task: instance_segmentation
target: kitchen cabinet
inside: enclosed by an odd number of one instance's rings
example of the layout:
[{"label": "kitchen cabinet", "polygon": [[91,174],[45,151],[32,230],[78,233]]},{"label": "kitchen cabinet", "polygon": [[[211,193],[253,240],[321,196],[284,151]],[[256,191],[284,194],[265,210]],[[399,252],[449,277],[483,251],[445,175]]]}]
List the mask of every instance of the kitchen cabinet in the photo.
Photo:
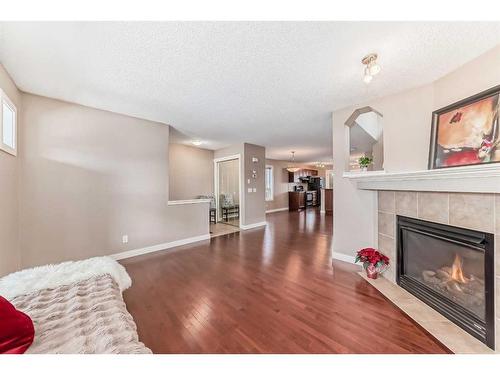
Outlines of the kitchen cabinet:
[{"label": "kitchen cabinet", "polygon": [[299,183],[301,177],[314,176],[318,176],[318,170],[308,169],[300,169],[296,172],[288,172],[288,182],[291,183]]},{"label": "kitchen cabinet", "polygon": [[324,202],[325,209],[325,213],[328,215],[332,215],[333,213],[333,189],[324,189],[324,193],[325,203]]},{"label": "kitchen cabinet", "polygon": [[294,192],[289,192],[289,211],[296,211],[305,208],[305,203],[306,205],[305,198],[305,192],[298,192],[292,191]]}]

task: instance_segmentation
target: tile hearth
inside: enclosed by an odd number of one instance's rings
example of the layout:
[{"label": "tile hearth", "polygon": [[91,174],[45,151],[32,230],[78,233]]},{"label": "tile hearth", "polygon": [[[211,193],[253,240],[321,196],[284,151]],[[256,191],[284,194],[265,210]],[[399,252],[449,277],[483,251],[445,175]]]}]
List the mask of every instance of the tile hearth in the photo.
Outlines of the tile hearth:
[{"label": "tile hearth", "polygon": [[495,321],[496,331],[496,352],[500,354],[500,194],[486,193],[476,193],[416,191],[378,191],[378,247],[381,252],[385,253],[394,261],[392,267],[378,280],[367,280],[383,293],[389,299],[453,351],[457,353],[493,353],[493,351],[420,300],[412,295],[396,284],[396,215],[400,215],[439,223],[491,233],[495,234],[495,291],[496,317]]},{"label": "tile hearth", "polygon": [[382,277],[376,280],[368,279],[363,271],[358,274],[367,281],[418,324],[456,354],[491,354],[500,353],[498,350],[495,352],[443,316],[423,302],[402,288]]}]

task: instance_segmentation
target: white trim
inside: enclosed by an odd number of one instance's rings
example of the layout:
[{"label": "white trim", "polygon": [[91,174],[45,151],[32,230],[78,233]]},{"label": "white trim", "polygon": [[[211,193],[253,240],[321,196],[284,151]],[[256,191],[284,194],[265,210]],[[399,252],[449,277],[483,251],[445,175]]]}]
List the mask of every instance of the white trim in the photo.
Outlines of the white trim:
[{"label": "white trim", "polygon": [[265,201],[267,202],[274,201],[274,169],[273,165],[265,165],[265,172],[264,177],[266,178],[267,173],[267,169],[270,169],[271,171],[271,177],[270,188],[271,196],[269,199],[266,195],[266,188],[265,191]]},{"label": "white trim", "polygon": [[347,173],[342,174],[344,178],[348,178],[356,182],[359,189],[374,190],[396,190],[419,191],[473,192],[482,193],[500,193],[500,163],[478,165],[407,172],[379,173],[375,172]]},{"label": "white trim", "polygon": [[361,171],[355,171],[343,172],[342,177],[346,178],[355,179],[362,179],[377,176],[381,176],[388,175],[390,174],[383,170],[375,171],[363,171],[359,170]]},{"label": "white trim", "polygon": [[355,258],[356,257],[337,252],[332,252],[332,258],[338,260],[353,264],[355,264]]},{"label": "white trim", "polygon": [[236,154],[232,155],[218,158],[214,158],[213,160],[215,163],[218,162],[228,161],[236,159],[240,159],[241,155],[242,154]]},{"label": "white trim", "polygon": [[285,207],[281,208],[268,210],[265,212],[266,214],[271,213],[283,211],[285,211],[289,210],[289,207]]},{"label": "white trim", "polygon": [[323,188],[329,189],[333,189],[334,170],[333,169],[331,170],[325,170],[325,187]]},{"label": "white trim", "polygon": [[170,206],[175,205],[194,204],[205,203],[210,203],[211,201],[211,199],[192,199],[190,200],[174,200],[168,201],[168,205]]},{"label": "white trim", "polygon": [[206,234],[204,235],[187,238],[165,243],[150,246],[138,249],[136,249],[110,255],[110,257],[116,260],[119,260],[137,256],[154,252],[166,250],[171,249],[171,248],[205,240],[210,240],[210,234]]},{"label": "white trim", "polygon": [[255,228],[268,225],[266,221],[262,221],[264,222],[260,222],[252,224],[246,225],[240,224],[240,229],[246,230]]},{"label": "white trim", "polygon": [[240,221],[244,217],[245,207],[243,199],[243,189],[245,185],[242,181],[242,159],[241,154],[234,154],[236,155],[225,156],[227,157],[215,158],[213,159],[214,165],[214,190],[216,209],[216,222],[218,222],[223,218],[218,216],[220,215],[219,208],[219,187],[218,182],[219,178],[219,162],[234,160],[238,160],[239,169],[238,173],[239,187],[239,213]]},{"label": "white trim", "polygon": [[[18,132],[18,112],[17,108],[4,91],[0,87],[0,150],[17,157]],[[13,136],[14,146],[13,148],[8,145],[3,143],[3,105],[4,101],[9,108],[13,111],[14,115],[14,123]]]}]

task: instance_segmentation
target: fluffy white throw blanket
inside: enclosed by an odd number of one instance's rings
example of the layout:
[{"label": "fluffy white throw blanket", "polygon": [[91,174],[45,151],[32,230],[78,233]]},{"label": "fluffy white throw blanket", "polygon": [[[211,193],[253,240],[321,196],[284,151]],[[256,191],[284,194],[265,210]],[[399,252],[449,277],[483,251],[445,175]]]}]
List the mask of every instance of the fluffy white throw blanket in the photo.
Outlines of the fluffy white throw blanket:
[{"label": "fluffy white throw blanket", "polygon": [[131,279],[123,266],[110,257],[97,257],[79,261],[70,261],[61,263],[42,266],[24,270],[10,274],[0,279],[0,295],[11,301],[16,296],[29,294],[44,289],[53,289],[65,285],[71,285],[93,277],[108,274],[115,280],[122,292],[131,286]]}]

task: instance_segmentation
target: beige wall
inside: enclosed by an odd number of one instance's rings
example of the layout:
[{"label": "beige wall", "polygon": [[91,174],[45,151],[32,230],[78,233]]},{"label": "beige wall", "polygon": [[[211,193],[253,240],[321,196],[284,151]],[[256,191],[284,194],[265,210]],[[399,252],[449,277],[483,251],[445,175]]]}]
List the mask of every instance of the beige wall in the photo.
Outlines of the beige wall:
[{"label": "beige wall", "polygon": [[[264,222],[265,220],[265,162],[265,148],[261,146],[245,143],[244,146],[244,170],[245,182],[243,190],[243,194],[245,201],[245,211],[244,224],[247,225]],[[257,192],[248,192],[248,188],[255,188]],[[257,178],[252,178],[252,171],[256,171]],[[253,162],[252,158],[257,158],[258,162]]]},{"label": "beige wall", "polygon": [[[18,208],[18,174],[19,158],[0,150],[0,277],[8,273],[15,271],[19,269],[21,260],[19,247]],[[0,87],[16,106],[20,113],[22,109],[22,99],[21,94],[1,64],[0,65]]]},{"label": "beige wall", "polygon": [[[475,59],[449,74],[428,85],[339,110],[334,112],[332,117],[334,161],[335,166],[346,166],[348,161],[344,123],[356,108],[369,105],[383,114],[382,122],[384,129],[384,167],[388,172],[423,170],[427,168],[432,111],[500,84],[500,45],[493,49]],[[376,206],[376,192],[358,190],[355,183],[348,179],[342,177],[342,169],[335,174],[333,251],[353,256],[355,250],[365,246],[372,246],[377,243],[375,224]]]},{"label": "beige wall", "polygon": [[[274,192],[274,196],[272,201],[266,201],[266,211],[285,208],[288,208],[288,192],[294,184],[290,184],[288,181],[288,171],[285,169],[292,164],[288,161],[271,159],[266,159],[266,165],[270,165],[273,166]],[[323,168],[319,168],[315,166],[306,164],[294,163],[293,165],[300,168],[304,168],[318,170],[318,176],[321,177],[326,178],[326,170],[332,169],[332,165],[327,165]]]},{"label": "beige wall", "polygon": [[[23,100],[21,143],[20,204],[21,247],[23,267],[100,255],[106,255],[201,235],[208,234],[208,204],[197,204],[182,206],[167,206],[168,194],[168,169],[169,126],[37,96],[25,94]],[[121,244],[124,233],[129,235],[129,244]]]},{"label": "beige wall", "polygon": [[[240,167],[242,171],[241,176],[242,202],[240,202],[240,206],[242,214],[241,220],[241,224],[248,225],[259,223],[265,221],[265,148],[261,146],[245,143],[237,144],[215,151],[214,158],[221,158],[234,155],[240,155]],[[252,179],[252,172],[254,169],[257,173],[257,179]],[[247,188],[256,188],[256,192],[249,193]],[[257,163],[252,162],[253,157],[258,159]]]},{"label": "beige wall", "polygon": [[[0,86],[18,108],[18,157],[0,151],[0,276],[31,266],[98,255],[106,255],[208,234],[208,203],[168,207],[168,174],[169,126],[28,94],[21,93],[0,64]],[[129,236],[129,244],[123,244],[121,240],[123,233]]]},{"label": "beige wall", "polygon": [[286,161],[270,159],[266,159],[266,165],[271,165],[273,168],[273,200],[269,201],[266,201],[266,211],[271,210],[284,208],[288,208],[288,193],[289,189],[288,176],[288,171],[286,171],[286,168],[290,163]]},{"label": "beige wall", "polygon": [[200,195],[213,195],[213,183],[214,179],[213,170],[214,151],[210,150],[178,144],[169,144],[169,200],[176,200],[193,199]]}]

